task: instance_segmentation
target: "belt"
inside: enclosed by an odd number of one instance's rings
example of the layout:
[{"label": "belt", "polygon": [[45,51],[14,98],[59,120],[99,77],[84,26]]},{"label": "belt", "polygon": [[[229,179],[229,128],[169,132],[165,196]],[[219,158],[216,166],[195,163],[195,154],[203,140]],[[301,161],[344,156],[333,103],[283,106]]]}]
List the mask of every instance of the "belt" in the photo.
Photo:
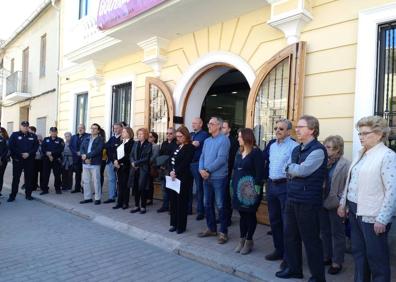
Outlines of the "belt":
[{"label": "belt", "polygon": [[276,179],[272,180],[271,178],[271,182],[274,184],[278,184],[285,183],[287,182],[287,178],[283,178],[279,179]]}]

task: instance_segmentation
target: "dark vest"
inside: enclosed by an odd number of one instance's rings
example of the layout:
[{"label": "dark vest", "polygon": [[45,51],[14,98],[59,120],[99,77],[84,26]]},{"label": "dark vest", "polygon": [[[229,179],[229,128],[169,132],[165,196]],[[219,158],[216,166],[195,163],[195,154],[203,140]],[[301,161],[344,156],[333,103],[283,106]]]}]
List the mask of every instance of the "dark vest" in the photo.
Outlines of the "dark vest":
[{"label": "dark vest", "polygon": [[322,205],[323,199],[323,185],[325,178],[326,174],[327,160],[327,152],[324,146],[319,142],[315,139],[309,143],[301,151],[301,146],[297,146],[293,151],[291,157],[292,163],[296,163],[299,164],[303,163],[308,156],[312,151],[320,149],[324,152],[325,158],[321,166],[314,172],[310,175],[306,177],[295,177],[288,181],[288,192],[287,196],[290,201],[309,204],[318,205]]}]

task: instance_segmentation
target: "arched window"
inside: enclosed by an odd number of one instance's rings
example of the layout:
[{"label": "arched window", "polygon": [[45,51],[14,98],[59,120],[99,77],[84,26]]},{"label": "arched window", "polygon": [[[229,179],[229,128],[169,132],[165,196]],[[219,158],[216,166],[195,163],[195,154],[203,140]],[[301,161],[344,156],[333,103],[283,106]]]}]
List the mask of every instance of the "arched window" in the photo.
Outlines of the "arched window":
[{"label": "arched window", "polygon": [[262,150],[270,140],[274,138],[274,127],[278,119],[283,118],[287,118],[295,124],[302,112],[303,86],[304,77],[305,43],[299,42],[289,46],[279,52],[264,64],[255,81],[250,92],[248,102],[248,108],[246,124],[254,130],[258,145]]},{"label": "arched window", "polygon": [[174,111],[172,95],[167,87],[164,82],[156,78],[146,78],[146,100],[149,103],[146,103],[145,126],[150,131],[156,132],[159,136],[158,142],[161,143],[166,139],[166,134],[167,128],[173,126],[173,119]]}]

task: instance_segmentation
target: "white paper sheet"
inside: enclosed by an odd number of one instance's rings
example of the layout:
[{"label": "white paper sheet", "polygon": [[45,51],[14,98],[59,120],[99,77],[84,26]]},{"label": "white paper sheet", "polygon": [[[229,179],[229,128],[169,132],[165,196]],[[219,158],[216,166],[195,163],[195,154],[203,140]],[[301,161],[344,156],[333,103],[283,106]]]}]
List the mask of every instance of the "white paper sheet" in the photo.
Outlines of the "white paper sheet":
[{"label": "white paper sheet", "polygon": [[124,148],[124,144],[123,144],[117,147],[117,160],[121,160],[125,155]]},{"label": "white paper sheet", "polygon": [[166,187],[172,190],[173,190],[179,194],[180,192],[180,188],[181,182],[180,180],[176,178],[177,179],[173,180],[172,179],[170,176],[166,176]]}]

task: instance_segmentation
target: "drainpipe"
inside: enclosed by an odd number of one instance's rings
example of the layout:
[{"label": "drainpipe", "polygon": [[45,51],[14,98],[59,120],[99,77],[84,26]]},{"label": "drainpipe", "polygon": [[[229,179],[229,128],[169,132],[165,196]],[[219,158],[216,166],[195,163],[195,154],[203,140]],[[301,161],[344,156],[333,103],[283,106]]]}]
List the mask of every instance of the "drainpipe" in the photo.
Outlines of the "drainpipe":
[{"label": "drainpipe", "polygon": [[57,69],[56,74],[57,72],[57,90],[56,94],[57,98],[57,103],[55,119],[55,126],[58,127],[58,120],[59,116],[58,111],[59,113],[60,97],[60,77],[59,73],[60,63],[60,59],[61,47],[60,43],[61,21],[61,16],[60,7],[56,6],[55,2],[58,0],[51,0],[51,4],[54,9],[55,9],[58,16],[58,32],[57,36],[58,46],[57,50],[58,54]]}]

